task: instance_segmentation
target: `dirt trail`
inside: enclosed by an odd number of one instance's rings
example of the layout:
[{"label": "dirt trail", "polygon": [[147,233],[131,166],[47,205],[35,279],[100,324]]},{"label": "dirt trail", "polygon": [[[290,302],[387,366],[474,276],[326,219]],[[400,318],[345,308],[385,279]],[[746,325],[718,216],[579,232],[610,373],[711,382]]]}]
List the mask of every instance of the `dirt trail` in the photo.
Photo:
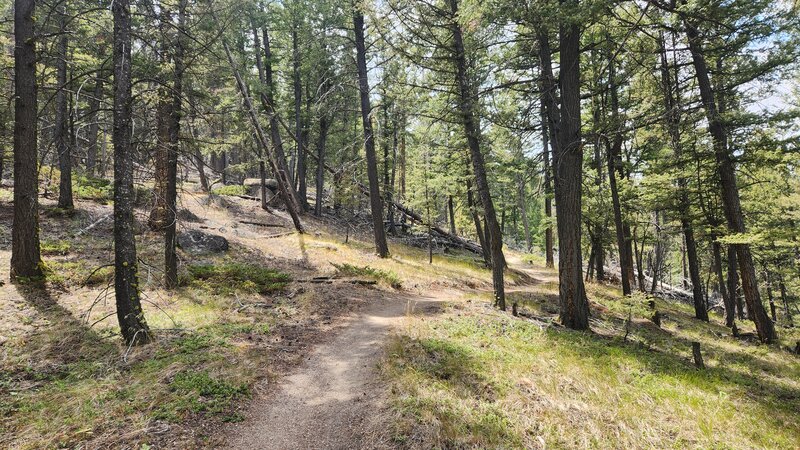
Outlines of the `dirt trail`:
[{"label": "dirt trail", "polygon": [[348,324],[327,343],[319,346],[308,355],[307,360],[290,375],[283,379],[274,387],[253,402],[244,422],[232,425],[227,431],[226,440],[229,449],[330,449],[381,448],[386,446],[377,427],[380,413],[383,389],[375,372],[383,350],[383,344],[392,327],[399,325],[411,314],[422,314],[438,309],[437,303],[447,298],[446,293],[435,293],[428,297],[412,297],[388,296],[376,290],[375,300],[362,311],[350,318]]}]

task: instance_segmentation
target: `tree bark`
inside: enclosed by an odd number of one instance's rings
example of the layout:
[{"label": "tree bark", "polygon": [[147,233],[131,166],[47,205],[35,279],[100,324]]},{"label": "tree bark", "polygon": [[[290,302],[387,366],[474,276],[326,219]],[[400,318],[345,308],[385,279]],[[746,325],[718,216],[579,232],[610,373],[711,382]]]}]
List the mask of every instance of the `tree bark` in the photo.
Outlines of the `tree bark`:
[{"label": "tree bark", "polygon": [[[733,160],[727,145],[727,135],[722,118],[718,112],[714,92],[709,79],[709,74],[697,28],[690,21],[685,19],[684,23],[703,105],[706,113],[709,131],[712,137],[718,172],[721,183],[723,207],[729,228],[733,233],[747,233],[741,207]],[[767,315],[760,298],[755,270],[749,244],[735,244],[742,282],[743,291],[747,308],[756,327],[760,340],[765,343],[771,343],[777,340],[774,325]]]},{"label": "tree bark", "polygon": [[72,166],[68,132],[68,93],[67,70],[68,42],[66,2],[59,7],[59,35],[57,40],[56,63],[56,74],[57,90],[55,98],[55,106],[56,112],[54,132],[54,141],[59,163],[60,176],[58,208],[66,210],[74,209],[72,189]]},{"label": "tree bark", "polygon": [[721,245],[717,242],[716,237],[712,235],[712,249],[714,261],[714,268],[718,282],[720,294],[722,295],[725,308],[725,321],[727,327],[732,328],[735,323],[735,303],[726,285],[722,268]]},{"label": "tree bark", "polygon": [[172,91],[172,101],[169,125],[169,134],[166,203],[165,254],[165,288],[174,290],[178,285],[178,274],[176,249],[177,239],[177,168],[180,139],[180,123],[182,116],[182,104],[184,65],[184,43],[185,13],[187,0],[180,0],[178,4],[178,28],[174,44],[174,75]]},{"label": "tree bark", "polygon": [[[623,295],[631,295],[634,278],[633,271],[633,257],[630,228],[622,216],[622,209],[617,182],[617,175],[621,179],[625,177],[621,153],[623,138],[622,134],[618,132],[614,135],[613,141],[608,146],[608,157],[609,187],[611,192],[618,249]],[[610,90],[612,114],[612,123],[619,124],[618,110],[617,89],[615,77],[615,68],[614,61],[609,60],[609,68]]]},{"label": "tree bark", "polygon": [[88,103],[89,111],[88,119],[89,123],[87,141],[88,139],[87,152],[87,158],[86,167],[88,175],[91,177],[95,176],[95,172],[97,164],[98,152],[98,146],[99,124],[100,116],[99,111],[102,103],[104,80],[104,71],[102,67],[98,69],[95,83],[94,92]]},{"label": "tree bark", "polygon": [[114,239],[115,261],[115,292],[117,312],[121,333],[126,343],[130,345],[144,344],[152,340],[142,311],[139,294],[137,274],[138,264],[134,232],[134,220],[133,151],[131,147],[132,131],[131,58],[131,31],[130,0],[115,0],[112,7],[114,22],[114,122],[113,140],[114,146]]},{"label": "tree bark", "polygon": [[448,207],[450,230],[451,234],[456,235],[456,226],[454,212],[454,207],[453,196],[449,194],[448,199],[448,204],[447,202]]},{"label": "tree bark", "polygon": [[[678,176],[679,195],[679,215],[685,243],[685,254],[688,259],[688,268],[692,287],[695,316],[699,320],[709,321],[707,307],[703,295],[693,226],[691,220],[691,209],[688,192],[688,183],[686,177]],[[680,133],[680,95],[678,91],[678,80],[675,80],[674,87],[668,64],[666,49],[662,39],[660,40],[661,71],[663,99],[666,113],[665,120],[675,158],[680,165],[683,157],[683,151]],[[686,266],[684,262],[684,273]]]},{"label": "tree bark", "polygon": [[526,201],[527,197],[526,190],[526,184],[522,175],[520,175],[518,181],[518,205],[523,225],[524,236],[526,245],[526,251],[530,252],[532,247],[532,239],[530,227],[530,223],[527,212]]},{"label": "tree bark", "polygon": [[[546,267],[550,268],[554,268],[554,256],[553,251],[554,245],[552,223],[552,168],[550,162],[549,128],[545,106],[545,95],[543,90],[541,105],[541,116],[542,136],[544,183],[545,205],[545,215],[548,222],[545,231],[545,249]],[[549,61],[549,54],[547,58]]]},{"label": "tree bark", "polygon": [[[172,116],[173,101],[169,85],[171,76],[164,70],[159,76],[158,95],[158,100],[156,108],[156,140],[154,164],[154,175],[155,179],[153,193],[153,205],[149,215],[148,224],[151,230],[159,231],[164,230],[167,225],[167,216],[168,202],[167,195],[169,180],[169,174]],[[162,2],[160,6],[159,22],[160,34],[160,52],[158,56],[162,67],[168,67],[170,62],[170,55],[169,28],[168,23],[170,16],[167,5]]]},{"label": "tree bark", "polygon": [[[555,199],[557,207],[557,223],[559,254],[559,280],[560,318],[563,325],[569,328],[581,330],[589,328],[589,309],[582,274],[581,235],[582,223],[581,216],[582,172],[583,154],[581,138],[580,99],[580,27],[574,23],[565,23],[560,26],[560,90],[561,102],[558,141],[554,143],[553,163],[555,172]],[[576,0],[568,3],[578,4]]]},{"label": "tree bark", "polygon": [[281,178],[287,186],[291,195],[292,209],[296,210],[298,214],[302,212],[297,203],[298,196],[295,186],[290,177],[287,162],[282,143],[277,114],[275,110],[275,86],[273,72],[272,55],[268,30],[264,27],[262,30],[263,37],[264,55],[265,92],[261,94],[261,100],[269,118],[270,138],[276,166],[273,170],[275,174],[276,178]]},{"label": "tree bark", "polygon": [[37,278],[42,276],[42,265],[40,255],[38,201],[37,99],[35,38],[33,17],[35,8],[35,0],[15,0],[14,7],[15,40],[14,55],[14,156],[14,194],[12,237],[12,253],[10,267],[10,276],[12,281],[21,277],[28,278]]},{"label": "tree bark", "polygon": [[364,17],[361,11],[355,9],[353,15],[353,22],[354,26],[361,111],[365,150],[367,161],[367,171],[369,182],[371,215],[373,224],[376,253],[382,258],[388,257],[389,253],[383,221],[383,209],[378,177],[377,160],[375,148],[374,135],[371,120],[371,104],[369,96],[369,87],[367,71],[365,38],[364,33]]},{"label": "tree bark", "polygon": [[319,217],[322,213],[324,190],[325,156],[327,136],[328,134],[329,124],[327,116],[323,113],[322,117],[320,118],[319,133],[317,144],[317,159],[316,184],[315,215]]},{"label": "tree bark", "polygon": [[454,51],[453,57],[455,65],[459,99],[459,110],[470,153],[478,194],[484,210],[484,215],[489,236],[489,244],[492,261],[492,273],[495,303],[501,310],[505,310],[504,271],[505,260],[502,248],[502,234],[498,223],[485,168],[484,158],[480,148],[481,142],[481,131],[475,115],[475,109],[473,97],[473,89],[467,71],[468,67],[461,26],[457,21],[458,13],[458,0],[449,0],[453,23],[452,27]]},{"label": "tree bark", "polygon": [[727,258],[728,264],[727,268],[728,276],[728,291],[735,306],[737,316],[740,320],[744,320],[745,317],[744,312],[744,306],[740,295],[739,294],[739,284],[738,269],[736,251],[733,245],[728,245],[727,254]]}]

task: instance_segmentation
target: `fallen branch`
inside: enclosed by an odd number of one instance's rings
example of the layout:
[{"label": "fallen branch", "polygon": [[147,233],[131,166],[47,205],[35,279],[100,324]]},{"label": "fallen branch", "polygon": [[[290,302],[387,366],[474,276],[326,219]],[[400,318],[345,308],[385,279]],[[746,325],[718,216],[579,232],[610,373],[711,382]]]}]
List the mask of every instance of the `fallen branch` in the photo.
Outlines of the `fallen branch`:
[{"label": "fallen branch", "polygon": [[98,225],[108,219],[113,214],[107,214],[85,228],[79,231],[75,234],[75,237],[77,237],[89,231],[90,231]]},{"label": "fallen branch", "polygon": [[247,221],[240,221],[240,223],[249,225],[253,225],[263,227],[273,227],[286,228],[286,226],[282,224],[276,224],[266,223]]}]

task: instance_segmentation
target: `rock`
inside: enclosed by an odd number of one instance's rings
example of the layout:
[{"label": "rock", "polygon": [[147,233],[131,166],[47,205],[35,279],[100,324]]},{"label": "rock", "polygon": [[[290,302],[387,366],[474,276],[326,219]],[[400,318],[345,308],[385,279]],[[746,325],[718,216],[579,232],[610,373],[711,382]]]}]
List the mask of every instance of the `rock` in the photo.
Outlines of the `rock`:
[{"label": "rock", "polygon": [[177,240],[178,246],[185,251],[192,253],[221,253],[227,251],[229,247],[228,241],[224,237],[207,233],[197,230],[189,230],[178,235]]},{"label": "rock", "polygon": [[[243,185],[246,187],[248,195],[260,198],[260,178],[248,178],[243,181]],[[266,179],[265,184],[268,189],[267,194],[268,200],[273,196],[274,196],[278,189],[278,185],[277,180],[273,179]]]},{"label": "rock", "polygon": [[191,211],[187,209],[179,209],[177,213],[177,217],[179,221],[189,222],[194,223],[201,223],[205,220],[199,217]]}]

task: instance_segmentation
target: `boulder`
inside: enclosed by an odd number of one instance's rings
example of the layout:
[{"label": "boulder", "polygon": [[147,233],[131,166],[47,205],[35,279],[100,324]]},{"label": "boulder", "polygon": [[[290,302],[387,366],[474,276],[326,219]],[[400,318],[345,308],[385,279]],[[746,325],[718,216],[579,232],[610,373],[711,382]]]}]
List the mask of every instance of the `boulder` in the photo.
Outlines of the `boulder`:
[{"label": "boulder", "polygon": [[219,253],[226,252],[229,248],[228,241],[224,237],[207,233],[197,230],[189,230],[179,234],[177,238],[177,243],[180,248],[190,253]]},{"label": "boulder", "polygon": [[[248,178],[243,181],[243,184],[246,188],[248,195],[260,198],[260,178]],[[266,179],[265,184],[268,190],[267,195],[267,200],[274,196],[278,189],[278,185],[277,180],[273,179]]]}]

